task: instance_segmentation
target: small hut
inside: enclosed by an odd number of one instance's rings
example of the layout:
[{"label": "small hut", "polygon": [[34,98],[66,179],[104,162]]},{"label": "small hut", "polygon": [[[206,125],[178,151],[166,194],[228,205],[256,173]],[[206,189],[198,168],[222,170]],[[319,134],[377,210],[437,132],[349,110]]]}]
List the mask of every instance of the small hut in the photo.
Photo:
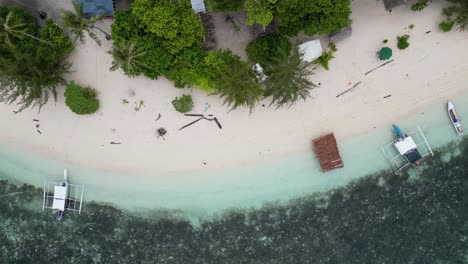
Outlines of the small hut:
[{"label": "small hut", "polygon": [[336,140],[333,133],[331,133],[318,138],[313,140],[313,144],[316,155],[319,161],[322,172],[330,171],[331,170],[344,167],[341,157],[339,153],[337,145]]}]

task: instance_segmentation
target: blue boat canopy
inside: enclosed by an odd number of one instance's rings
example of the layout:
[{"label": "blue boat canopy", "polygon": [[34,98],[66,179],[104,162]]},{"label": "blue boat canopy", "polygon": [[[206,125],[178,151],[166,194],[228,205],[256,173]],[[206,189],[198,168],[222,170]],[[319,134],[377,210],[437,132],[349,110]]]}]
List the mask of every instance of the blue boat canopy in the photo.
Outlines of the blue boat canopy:
[{"label": "blue boat canopy", "polygon": [[96,15],[102,15],[106,17],[112,17],[114,13],[113,2],[113,0],[76,0],[78,4],[79,3],[83,4],[83,12],[85,17],[88,18],[92,17]]}]

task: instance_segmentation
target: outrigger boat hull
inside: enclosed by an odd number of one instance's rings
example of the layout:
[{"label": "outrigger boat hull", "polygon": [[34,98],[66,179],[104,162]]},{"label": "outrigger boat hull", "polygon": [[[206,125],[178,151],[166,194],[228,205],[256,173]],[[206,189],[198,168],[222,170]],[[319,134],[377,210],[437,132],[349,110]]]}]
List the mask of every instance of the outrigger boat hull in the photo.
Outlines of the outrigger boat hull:
[{"label": "outrigger boat hull", "polygon": [[461,126],[461,124],[456,113],[453,103],[450,101],[448,101],[448,111],[449,117],[453,126],[454,126],[455,130],[459,136],[463,135],[463,130]]}]

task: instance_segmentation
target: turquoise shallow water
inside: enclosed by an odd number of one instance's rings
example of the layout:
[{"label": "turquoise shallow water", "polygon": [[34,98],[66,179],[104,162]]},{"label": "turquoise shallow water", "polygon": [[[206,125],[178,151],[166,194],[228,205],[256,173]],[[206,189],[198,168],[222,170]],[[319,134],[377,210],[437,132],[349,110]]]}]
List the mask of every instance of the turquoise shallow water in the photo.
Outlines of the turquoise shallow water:
[{"label": "turquoise shallow water", "polygon": [[[426,160],[423,175],[418,177],[411,171],[398,176],[381,169],[389,169],[378,147],[392,139],[391,128],[378,128],[371,133],[338,144],[346,167],[325,174],[320,172],[314,156],[311,152],[228,171],[156,177],[152,178],[108,173],[79,168],[24,152],[13,146],[0,145],[0,177],[8,180],[0,180],[0,262],[5,263],[190,263],[211,264],[258,263],[262,264],[307,263],[343,263],[348,264],[377,263],[468,263],[468,140],[456,136],[446,114],[445,103],[398,123],[404,130],[415,129],[419,124],[434,148],[438,148],[434,157]],[[73,181],[86,183],[86,202],[82,214],[66,213],[63,222],[58,222],[53,211],[41,211],[42,189],[20,184],[26,182],[41,187],[45,177],[56,180],[60,179],[63,167],[69,167]],[[468,116],[468,101],[466,97],[455,101],[460,117]],[[142,209],[137,213],[120,209]]]},{"label": "turquoise shallow water", "polygon": [[[392,139],[391,126],[377,129],[367,134],[338,143],[345,167],[326,173],[320,172],[318,164],[312,151],[276,160],[264,162],[235,169],[193,173],[181,175],[157,175],[150,177],[112,173],[71,166],[60,161],[37,156],[7,144],[0,144],[0,174],[2,178],[11,179],[41,187],[45,179],[52,180],[60,180],[63,168],[68,168],[71,180],[76,183],[86,185],[85,194],[85,201],[93,200],[111,203],[120,208],[133,209],[178,209],[193,217],[211,215],[229,208],[240,208],[259,207],[266,202],[284,201],[343,185],[364,175],[389,168],[379,147]],[[413,130],[420,126],[433,148],[461,139],[454,132],[447,115],[445,102],[428,109],[398,123],[404,131]],[[461,120],[468,115],[468,96],[453,100]],[[464,123],[466,131],[468,123]]]}]

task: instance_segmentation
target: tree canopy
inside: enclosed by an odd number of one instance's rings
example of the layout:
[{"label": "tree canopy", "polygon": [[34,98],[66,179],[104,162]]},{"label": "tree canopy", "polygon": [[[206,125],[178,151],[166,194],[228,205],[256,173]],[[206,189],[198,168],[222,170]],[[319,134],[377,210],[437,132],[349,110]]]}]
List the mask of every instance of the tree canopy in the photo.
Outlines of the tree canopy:
[{"label": "tree canopy", "polygon": [[280,33],[290,36],[297,35],[299,31],[304,31],[307,35],[322,34],[328,34],[334,30],[339,30],[350,24],[350,16],[351,12],[350,5],[350,0],[327,0],[315,1],[293,0],[246,0],[247,24],[258,23],[265,26],[272,22],[275,16],[278,21],[278,28]]},{"label": "tree canopy", "polygon": [[301,57],[302,57],[297,48],[293,48],[291,53],[287,52],[284,50],[280,50],[279,55],[273,62],[271,66],[271,71],[269,77],[265,83],[267,90],[266,94],[272,97],[271,105],[276,105],[277,108],[287,105],[290,106],[294,103],[300,100],[306,100],[310,95],[310,90],[314,88],[315,84],[308,80],[308,76],[312,75],[312,71],[308,69],[309,64],[302,63]]},{"label": "tree canopy", "polygon": [[[37,30],[38,26],[31,14],[24,10],[15,8],[6,8],[2,7],[0,10],[0,19],[4,24],[9,16],[14,25],[24,25],[20,27],[16,26],[17,33],[7,37],[5,31],[2,31],[0,42],[0,102],[8,103],[12,103],[16,102],[19,106],[18,112],[23,110],[31,106],[36,106],[40,108],[47,103],[51,94],[55,100],[57,96],[57,88],[62,84],[66,84],[62,74],[67,73],[71,65],[65,60],[74,47],[66,35],[55,22],[51,20],[47,20],[45,26],[39,31]],[[19,31],[27,33],[28,35],[18,33]],[[34,36],[34,38],[27,36],[29,35]]]}]

